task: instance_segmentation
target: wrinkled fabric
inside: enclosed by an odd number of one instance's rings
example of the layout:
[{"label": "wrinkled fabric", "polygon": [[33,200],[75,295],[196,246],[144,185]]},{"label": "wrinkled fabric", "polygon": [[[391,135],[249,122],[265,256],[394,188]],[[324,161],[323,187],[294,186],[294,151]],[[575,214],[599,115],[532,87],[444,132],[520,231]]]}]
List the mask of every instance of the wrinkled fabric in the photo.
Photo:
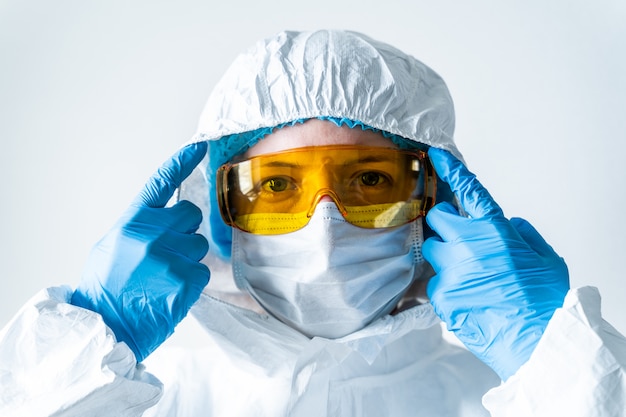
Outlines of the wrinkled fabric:
[{"label": "wrinkled fabric", "polygon": [[[210,297],[203,297],[192,311],[202,329],[212,336],[211,350],[162,352],[149,358],[145,366],[171,379],[162,381],[166,387],[174,387],[171,393],[165,392],[163,401],[146,414],[149,416],[233,415],[250,416],[379,416],[383,415],[406,416],[489,416],[480,401],[485,390],[499,383],[497,376],[467,351],[442,339],[439,322],[429,305],[418,306],[394,316],[386,316],[362,330],[340,339],[308,338],[268,315],[245,312]],[[187,378],[192,378],[194,395],[186,392]],[[195,402],[201,403],[203,408],[191,408]],[[209,393],[195,398],[197,391]],[[195,369],[192,377],[186,369]],[[200,391],[197,383],[206,384]]]},{"label": "wrinkled fabric", "polygon": [[173,417],[218,416],[335,416],[358,415],[431,416],[436,415],[514,417],[569,415],[603,417],[624,415],[626,392],[626,339],[601,318],[599,291],[590,287],[571,290],[562,309],[556,311],[530,360],[504,384],[500,384],[495,374],[466,350],[447,341],[430,305],[417,306],[394,316],[387,316],[343,339],[308,338],[266,314],[258,314],[203,295],[182,325],[199,340],[196,348],[162,346],[144,362],[148,372],[136,364],[132,351],[116,341],[97,314],[68,304],[70,287],[48,289],[32,299],[0,333],[0,413],[3,417],[26,416],[169,416]]},{"label": "wrinkled fabric", "polygon": [[459,153],[452,139],[454,127],[454,111],[451,97],[443,80],[431,69],[416,59],[393,47],[356,32],[319,30],[310,32],[283,32],[259,42],[246,52],[238,56],[214,89],[207,102],[199,121],[196,140],[215,140],[228,135],[250,131],[265,127],[271,128],[295,120],[326,116],[350,119],[398,136]]},{"label": "wrinkled fabric", "polygon": [[163,387],[159,381],[137,365],[134,354],[125,343],[117,343],[114,335],[98,314],[69,304],[72,292],[69,287],[56,287],[43,291],[32,298],[0,333],[0,415],[4,417],[83,416],[138,416],[145,409],[156,403],[161,396]]},{"label": "wrinkled fabric", "polygon": [[572,289],[565,298],[563,308],[557,309],[529,361],[505,384],[489,392],[483,400],[494,416],[626,416],[626,338],[601,317],[601,299],[598,290],[592,287]]}]

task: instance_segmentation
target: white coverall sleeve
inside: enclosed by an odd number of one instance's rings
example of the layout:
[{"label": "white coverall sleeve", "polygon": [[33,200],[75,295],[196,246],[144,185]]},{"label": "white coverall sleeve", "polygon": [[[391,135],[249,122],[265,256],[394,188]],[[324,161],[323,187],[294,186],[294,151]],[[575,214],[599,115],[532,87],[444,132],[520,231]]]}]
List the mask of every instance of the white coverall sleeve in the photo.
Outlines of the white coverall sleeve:
[{"label": "white coverall sleeve", "polygon": [[592,287],[584,287],[569,291],[562,308],[556,311],[539,343],[528,362],[513,376],[500,386],[489,391],[483,398],[483,403],[493,417],[532,416],[583,416],[606,417],[626,416],[626,338],[601,318],[599,291]]},{"label": "white coverall sleeve", "polygon": [[116,343],[114,335],[98,314],[72,305],[68,303],[72,293],[69,287],[63,286],[44,290],[31,299],[7,325],[0,333],[0,415],[4,417],[23,416],[33,417],[44,416],[141,416],[145,410],[157,402],[162,392],[162,385],[155,377],[143,371],[143,365],[137,366],[134,354],[124,343]]}]

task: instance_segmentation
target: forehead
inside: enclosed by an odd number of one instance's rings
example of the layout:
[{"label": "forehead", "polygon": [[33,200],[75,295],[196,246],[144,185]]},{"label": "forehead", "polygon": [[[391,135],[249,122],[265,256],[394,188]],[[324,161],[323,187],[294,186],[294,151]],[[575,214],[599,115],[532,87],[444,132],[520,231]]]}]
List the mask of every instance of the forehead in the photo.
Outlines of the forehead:
[{"label": "forehead", "polygon": [[368,130],[363,130],[359,127],[353,128],[344,125],[340,127],[330,121],[315,119],[310,119],[303,123],[285,127],[278,130],[269,135],[253,146],[244,154],[245,158],[292,149],[312,146],[335,145],[352,145],[382,147],[396,147],[390,139],[384,137],[381,133]]}]

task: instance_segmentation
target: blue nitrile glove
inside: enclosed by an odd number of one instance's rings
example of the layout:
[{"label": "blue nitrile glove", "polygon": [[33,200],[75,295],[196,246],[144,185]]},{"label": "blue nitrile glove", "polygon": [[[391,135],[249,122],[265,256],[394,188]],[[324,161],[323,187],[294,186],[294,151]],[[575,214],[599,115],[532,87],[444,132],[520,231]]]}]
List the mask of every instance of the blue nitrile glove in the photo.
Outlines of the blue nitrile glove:
[{"label": "blue nitrile glove", "polygon": [[446,202],[438,204],[428,213],[426,220],[439,237],[431,237],[423,244],[423,255],[432,266],[436,274],[428,283],[427,292],[437,314],[473,354],[493,369],[504,380],[516,372],[530,357],[555,310],[560,307],[569,288],[569,278],[566,264],[527,221],[519,218],[506,219],[501,209],[472,173],[457,159],[446,151],[430,148],[429,155],[438,176],[450,186],[468,217],[462,217],[454,206]]},{"label": "blue nitrile glove", "polygon": [[73,294],[71,304],[92,310],[101,314],[105,322],[113,331],[119,341],[123,341],[131,348],[139,362],[143,360],[172,334],[176,325],[184,318],[191,307],[198,299],[209,278],[208,268],[199,262],[208,252],[208,243],[204,237],[196,233],[202,218],[199,208],[187,201],[181,201],[171,207],[164,208],[175,191],[206,154],[207,143],[197,143],[184,148],[160,167],[118,222],[91,251],[80,284]]}]

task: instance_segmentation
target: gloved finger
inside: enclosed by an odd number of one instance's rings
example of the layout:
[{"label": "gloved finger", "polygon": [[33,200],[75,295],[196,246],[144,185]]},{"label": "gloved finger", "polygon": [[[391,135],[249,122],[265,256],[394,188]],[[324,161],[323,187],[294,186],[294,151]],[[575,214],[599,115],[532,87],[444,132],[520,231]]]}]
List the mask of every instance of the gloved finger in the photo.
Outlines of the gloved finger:
[{"label": "gloved finger", "polygon": [[195,233],[202,221],[202,212],[196,205],[186,200],[182,200],[170,207],[164,208],[141,207],[133,210],[129,210],[120,220],[121,225],[129,225],[138,224],[149,225],[159,230],[170,229],[182,233]]},{"label": "gloved finger", "polygon": [[426,239],[422,245],[422,254],[424,258],[431,266],[437,274],[446,264],[447,253],[446,248],[446,243],[442,241],[439,237],[433,237]]},{"label": "gloved finger", "polygon": [[198,300],[203,290],[210,281],[210,271],[206,265],[196,262],[191,265],[186,265],[183,261],[181,267],[185,268],[187,274],[183,277],[181,283],[182,287],[181,296],[172,298],[173,305],[171,309],[174,320],[178,323],[186,316],[189,310]]},{"label": "gloved finger", "polygon": [[208,253],[209,245],[207,239],[203,236],[199,234],[182,234],[175,232],[169,232],[169,234],[164,235],[160,238],[164,241],[167,241],[166,245],[170,251],[178,253],[195,262],[199,262]]},{"label": "gloved finger", "polygon": [[181,200],[171,207],[167,208],[169,220],[162,224],[162,225],[182,233],[194,233],[199,227],[202,221],[202,213],[199,207],[192,203],[186,200]]},{"label": "gloved finger", "polygon": [[478,180],[475,175],[468,170],[462,162],[455,157],[450,152],[437,148],[431,147],[428,152],[431,161],[439,177],[448,184],[459,200],[461,205],[467,214],[473,218],[479,218],[489,216],[503,216],[502,210],[487,191]]},{"label": "gloved finger", "polygon": [[538,254],[543,257],[560,257],[554,250],[551,245],[549,245],[536,229],[527,220],[520,218],[511,218],[510,223],[529,246]]},{"label": "gloved finger", "polygon": [[195,261],[191,261],[185,257],[180,256],[170,260],[171,277],[172,276],[176,277],[176,282],[172,282],[173,288],[167,292],[173,293],[190,294],[194,295],[195,292],[201,292],[209,281],[210,274],[209,269],[206,265]]},{"label": "gloved finger", "polygon": [[451,204],[447,202],[442,202],[430,209],[426,216],[426,221],[429,227],[444,241],[448,242],[456,239],[463,230],[460,230],[458,223],[461,220],[466,219],[461,217],[457,209]]},{"label": "gloved finger", "polygon": [[[197,299],[195,298],[209,282],[210,273],[207,266],[197,261],[192,261],[187,257],[177,252],[175,256],[170,256],[166,264],[162,265],[161,269],[164,273],[159,276],[159,271],[155,271],[154,274],[147,275],[145,280],[141,282],[134,294],[129,289],[125,293],[126,298],[132,297],[145,298],[144,293],[149,295],[151,300],[156,303],[162,303],[162,305],[168,305],[173,302],[173,297],[184,299],[191,295],[193,300],[187,304],[191,305]],[[171,319],[172,308],[167,308],[162,311],[166,312],[165,317]],[[167,250],[166,245],[162,245],[161,250]],[[152,314],[159,314],[159,311],[153,311]],[[131,305],[130,300],[126,304]],[[185,237],[190,238],[187,234]]]},{"label": "gloved finger", "polygon": [[174,194],[174,192],[206,155],[208,146],[206,142],[198,142],[187,146],[183,148],[162,165],[149,179],[143,189],[134,200],[134,205],[156,208],[164,207]]},{"label": "gloved finger", "polygon": [[191,295],[189,305],[190,308],[199,297],[199,296],[202,291],[210,281],[210,271],[207,265],[197,262],[195,262],[192,267],[187,268],[188,273],[185,277],[185,287],[186,293]]}]

